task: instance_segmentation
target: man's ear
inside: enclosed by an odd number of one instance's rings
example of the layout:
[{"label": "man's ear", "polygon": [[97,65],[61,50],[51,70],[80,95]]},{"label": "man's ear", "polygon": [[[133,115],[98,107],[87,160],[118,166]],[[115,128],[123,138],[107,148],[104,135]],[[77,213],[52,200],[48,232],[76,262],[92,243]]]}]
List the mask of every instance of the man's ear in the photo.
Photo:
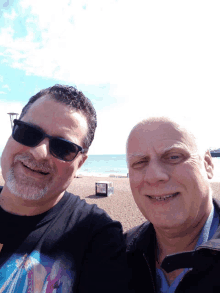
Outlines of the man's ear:
[{"label": "man's ear", "polygon": [[214,166],[211,155],[209,150],[207,150],[204,157],[204,162],[207,175],[208,178],[211,179],[213,178],[214,172],[213,174]]},{"label": "man's ear", "polygon": [[81,168],[81,167],[87,159],[88,158],[88,154],[86,153],[84,154],[82,154],[78,167],[78,169]]}]

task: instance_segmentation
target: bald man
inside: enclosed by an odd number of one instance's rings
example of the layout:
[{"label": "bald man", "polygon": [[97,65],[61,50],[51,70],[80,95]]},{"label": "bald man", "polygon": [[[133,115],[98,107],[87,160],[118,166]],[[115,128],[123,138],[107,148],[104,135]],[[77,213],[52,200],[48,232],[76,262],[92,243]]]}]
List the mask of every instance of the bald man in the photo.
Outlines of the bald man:
[{"label": "bald man", "polygon": [[132,130],[127,141],[127,156],[130,184],[134,199],[137,205],[147,221],[141,225],[132,229],[126,233],[127,243],[127,252],[129,264],[133,271],[133,284],[136,292],[220,292],[220,229],[219,225],[220,207],[220,201],[213,199],[209,181],[213,176],[213,162],[209,151],[200,143],[200,139],[188,130],[170,119],[162,117],[163,118],[151,118],[138,123]]}]

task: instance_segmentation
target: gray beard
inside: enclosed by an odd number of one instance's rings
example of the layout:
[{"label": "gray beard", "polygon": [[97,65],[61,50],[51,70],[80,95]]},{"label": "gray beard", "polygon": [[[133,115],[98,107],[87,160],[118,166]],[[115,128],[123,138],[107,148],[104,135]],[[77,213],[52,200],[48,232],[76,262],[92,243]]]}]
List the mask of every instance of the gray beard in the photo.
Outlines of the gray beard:
[{"label": "gray beard", "polygon": [[34,181],[29,178],[25,178],[24,180],[20,180],[18,181],[15,177],[13,167],[9,170],[9,171],[6,176],[6,185],[11,193],[18,197],[23,199],[26,200],[38,200],[44,197],[47,193],[48,189],[48,185],[42,188],[37,185]]}]

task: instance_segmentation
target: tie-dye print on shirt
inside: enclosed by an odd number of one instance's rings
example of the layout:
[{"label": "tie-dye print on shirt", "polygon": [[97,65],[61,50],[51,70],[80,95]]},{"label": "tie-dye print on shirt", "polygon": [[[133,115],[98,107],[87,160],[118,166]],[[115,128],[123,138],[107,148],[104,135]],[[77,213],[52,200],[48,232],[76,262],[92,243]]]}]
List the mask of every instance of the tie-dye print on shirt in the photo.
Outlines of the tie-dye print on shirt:
[{"label": "tie-dye print on shirt", "polygon": [[63,293],[72,292],[72,286],[74,281],[74,277],[73,272],[70,271],[70,267],[67,260],[53,260],[47,257],[42,255],[39,252],[35,251],[30,255],[26,255],[20,256],[15,254],[1,267],[0,272],[0,293]]}]

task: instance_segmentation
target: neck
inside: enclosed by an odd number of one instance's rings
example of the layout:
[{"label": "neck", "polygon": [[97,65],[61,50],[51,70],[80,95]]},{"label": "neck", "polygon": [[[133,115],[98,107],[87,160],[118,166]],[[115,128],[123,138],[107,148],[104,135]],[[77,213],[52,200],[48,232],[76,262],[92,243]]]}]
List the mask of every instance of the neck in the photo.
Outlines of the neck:
[{"label": "neck", "polygon": [[204,215],[197,224],[186,229],[177,228],[179,229],[177,230],[182,232],[176,232],[170,231],[173,229],[160,229],[156,227],[155,227],[157,243],[157,252],[158,260],[157,258],[158,264],[161,264],[164,258],[168,255],[179,253],[186,251],[190,251],[195,249],[198,240],[202,229],[209,215],[211,210],[210,210],[208,214]]},{"label": "neck", "polygon": [[1,208],[8,212],[16,215],[27,216],[32,216],[36,215],[41,214],[49,210],[53,207],[60,201],[64,194],[64,192],[49,199],[49,200],[45,198],[38,200],[26,200],[16,196],[9,191],[6,185],[5,185],[1,193],[0,198],[0,204]]}]

